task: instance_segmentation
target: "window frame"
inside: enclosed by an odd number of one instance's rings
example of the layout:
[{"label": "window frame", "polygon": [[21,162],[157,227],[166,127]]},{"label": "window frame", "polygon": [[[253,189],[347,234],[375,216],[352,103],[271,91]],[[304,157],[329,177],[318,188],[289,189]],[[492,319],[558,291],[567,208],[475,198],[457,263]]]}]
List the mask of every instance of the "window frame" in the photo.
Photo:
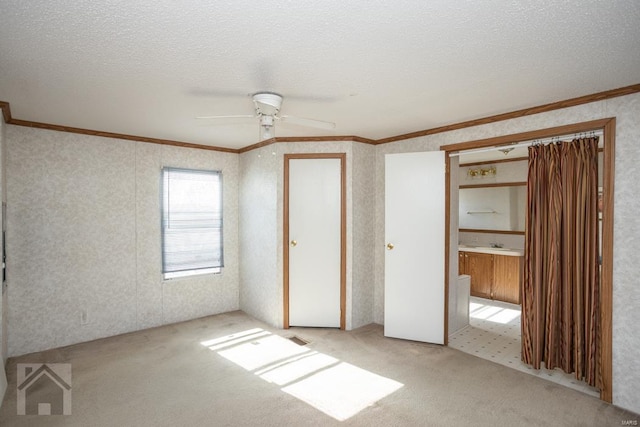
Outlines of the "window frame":
[{"label": "window frame", "polygon": [[[223,200],[224,186],[222,170],[197,169],[167,166],[161,167],[160,182],[160,223],[161,245],[161,272],[163,280],[170,280],[193,277],[211,274],[221,274],[224,266],[224,207]],[[170,182],[167,176],[171,171],[178,172],[192,172],[198,174],[212,175],[217,176],[218,184],[219,199],[218,203],[220,215],[220,220],[219,230],[220,238],[219,242],[220,256],[219,266],[215,266],[175,271],[166,271],[166,245],[165,239],[167,216],[170,212],[168,202],[165,198],[167,194],[165,188]]]}]

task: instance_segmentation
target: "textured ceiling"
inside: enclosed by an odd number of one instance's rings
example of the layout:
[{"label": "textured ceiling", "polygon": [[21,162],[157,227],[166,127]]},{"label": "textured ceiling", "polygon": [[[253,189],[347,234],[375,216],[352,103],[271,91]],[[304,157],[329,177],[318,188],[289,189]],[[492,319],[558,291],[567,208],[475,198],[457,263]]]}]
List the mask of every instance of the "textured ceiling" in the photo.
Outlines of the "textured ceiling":
[{"label": "textured ceiling", "polygon": [[505,1],[389,0],[205,1],[97,1],[1,0],[0,5],[0,100],[10,102],[13,118],[80,128],[234,148],[244,147],[258,141],[258,120],[236,119],[210,121],[194,120],[197,115],[252,114],[251,93],[267,89],[284,95],[282,113],[336,122],[336,128],[330,131],[278,123],[276,136],[355,135],[375,140],[640,83],[640,1],[632,0]]}]

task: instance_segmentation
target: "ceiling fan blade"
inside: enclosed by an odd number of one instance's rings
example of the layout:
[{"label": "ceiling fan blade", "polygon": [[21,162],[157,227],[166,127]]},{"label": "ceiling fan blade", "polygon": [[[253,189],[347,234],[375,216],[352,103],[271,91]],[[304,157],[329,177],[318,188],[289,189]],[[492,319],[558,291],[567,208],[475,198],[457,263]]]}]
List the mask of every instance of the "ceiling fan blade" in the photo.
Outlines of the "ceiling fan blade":
[{"label": "ceiling fan blade", "polygon": [[330,130],[335,128],[336,124],[332,122],[323,121],[319,120],[300,117],[287,115],[283,115],[279,117],[282,121],[302,126],[311,127],[322,129],[326,129]]},{"label": "ceiling fan blade", "polygon": [[231,98],[250,97],[252,93],[245,93],[239,90],[237,91],[231,90],[211,89],[199,87],[195,87],[187,90],[186,92],[188,95],[200,97],[210,97]]},{"label": "ceiling fan blade", "polygon": [[253,115],[222,115],[220,116],[198,116],[194,118],[199,119],[220,119],[239,118],[254,118],[257,116]]}]

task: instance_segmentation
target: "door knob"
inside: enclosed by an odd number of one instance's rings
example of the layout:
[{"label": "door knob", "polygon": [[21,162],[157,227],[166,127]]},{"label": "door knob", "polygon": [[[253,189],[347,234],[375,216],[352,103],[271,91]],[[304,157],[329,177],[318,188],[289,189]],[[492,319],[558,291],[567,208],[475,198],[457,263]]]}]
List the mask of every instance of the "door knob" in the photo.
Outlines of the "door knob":
[{"label": "door knob", "polygon": [[297,241],[295,240],[291,240],[290,244],[293,248],[294,247],[297,245]]},{"label": "door knob", "polygon": [[388,243],[386,246],[388,250],[392,250],[394,247],[395,246],[391,243]]}]

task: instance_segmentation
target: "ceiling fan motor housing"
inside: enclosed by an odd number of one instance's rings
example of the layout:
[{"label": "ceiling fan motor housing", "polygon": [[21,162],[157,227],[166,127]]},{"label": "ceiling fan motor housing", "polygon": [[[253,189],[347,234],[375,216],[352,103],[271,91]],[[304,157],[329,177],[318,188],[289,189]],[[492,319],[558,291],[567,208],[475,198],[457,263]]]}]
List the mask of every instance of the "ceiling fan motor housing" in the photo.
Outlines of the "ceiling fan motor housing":
[{"label": "ceiling fan motor housing", "polygon": [[253,99],[257,114],[261,116],[273,116],[277,114],[280,110],[283,99],[281,95],[275,93],[267,92],[259,92],[253,95]]}]

